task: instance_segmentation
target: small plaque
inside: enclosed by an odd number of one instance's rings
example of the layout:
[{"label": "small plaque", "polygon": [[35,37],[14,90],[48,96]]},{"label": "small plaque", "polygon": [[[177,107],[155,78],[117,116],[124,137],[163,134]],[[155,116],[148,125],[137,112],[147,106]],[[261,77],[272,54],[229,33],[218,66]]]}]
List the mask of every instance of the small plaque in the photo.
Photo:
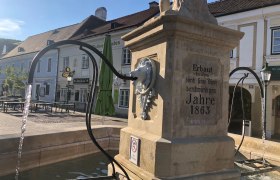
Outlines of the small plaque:
[{"label": "small plaque", "polygon": [[221,117],[222,101],[223,96],[222,91],[223,74],[222,73],[222,66],[219,59],[211,57],[200,55],[189,55],[185,65],[184,64],[185,70],[182,86],[182,90],[183,94],[181,111],[184,115],[186,125],[215,125],[220,117]]},{"label": "small plaque", "polygon": [[136,137],[132,136],[130,138],[130,156],[129,160],[136,165],[138,165],[139,161],[139,157],[140,143],[140,139]]}]

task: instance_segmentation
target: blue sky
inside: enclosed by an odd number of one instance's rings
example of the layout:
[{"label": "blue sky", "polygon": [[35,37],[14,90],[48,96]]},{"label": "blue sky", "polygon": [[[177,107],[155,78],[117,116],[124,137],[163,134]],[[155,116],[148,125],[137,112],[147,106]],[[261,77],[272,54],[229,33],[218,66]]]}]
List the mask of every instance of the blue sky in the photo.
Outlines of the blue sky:
[{"label": "blue sky", "polygon": [[[107,19],[109,20],[137,12],[148,8],[150,4],[147,4],[153,0],[1,0],[0,5],[0,38],[8,38],[22,40],[26,39],[29,36],[57,28],[77,23],[81,21],[94,13],[97,8],[102,6],[107,8]],[[216,0],[208,0],[208,2],[212,2]]]}]

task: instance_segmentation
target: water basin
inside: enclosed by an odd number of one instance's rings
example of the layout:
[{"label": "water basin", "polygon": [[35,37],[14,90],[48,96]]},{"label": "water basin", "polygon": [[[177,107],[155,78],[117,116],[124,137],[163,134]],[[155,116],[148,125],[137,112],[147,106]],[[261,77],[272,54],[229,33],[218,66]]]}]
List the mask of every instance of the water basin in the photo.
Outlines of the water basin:
[{"label": "water basin", "polygon": [[[91,176],[95,177],[100,176],[107,176],[107,166],[109,162],[105,156],[101,153],[94,153],[96,154],[89,155],[74,159],[48,165],[28,170],[24,172],[20,172],[19,180],[38,180],[36,179],[45,180],[51,180],[49,179],[61,180],[81,178],[87,176]],[[15,174],[11,174],[11,175],[0,177],[1,180],[10,180],[15,178]],[[113,157],[119,152],[115,151],[108,151]]]},{"label": "water basin", "polygon": [[241,180],[280,180],[279,172],[278,175],[273,173],[263,173],[265,174],[261,174],[248,176],[241,177]]}]

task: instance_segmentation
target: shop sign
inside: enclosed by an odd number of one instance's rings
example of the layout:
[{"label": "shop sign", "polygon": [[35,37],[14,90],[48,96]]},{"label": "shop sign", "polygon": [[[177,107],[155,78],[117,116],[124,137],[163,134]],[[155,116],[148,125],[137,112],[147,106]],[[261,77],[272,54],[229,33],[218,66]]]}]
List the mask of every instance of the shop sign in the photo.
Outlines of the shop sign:
[{"label": "shop sign", "polygon": [[73,83],[78,84],[88,84],[89,82],[89,78],[75,78],[74,80],[73,78]]},{"label": "shop sign", "polygon": [[271,80],[280,80],[280,66],[269,66],[269,70],[271,71]]}]

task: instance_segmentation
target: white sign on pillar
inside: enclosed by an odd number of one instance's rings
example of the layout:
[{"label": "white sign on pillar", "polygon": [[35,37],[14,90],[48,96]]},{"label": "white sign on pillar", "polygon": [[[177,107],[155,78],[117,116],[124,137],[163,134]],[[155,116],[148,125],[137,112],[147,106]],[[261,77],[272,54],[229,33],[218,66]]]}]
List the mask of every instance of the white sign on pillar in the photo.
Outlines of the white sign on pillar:
[{"label": "white sign on pillar", "polygon": [[136,165],[140,164],[138,163],[139,161],[139,155],[140,143],[140,139],[136,137],[132,136],[130,138],[130,156],[129,160]]}]

